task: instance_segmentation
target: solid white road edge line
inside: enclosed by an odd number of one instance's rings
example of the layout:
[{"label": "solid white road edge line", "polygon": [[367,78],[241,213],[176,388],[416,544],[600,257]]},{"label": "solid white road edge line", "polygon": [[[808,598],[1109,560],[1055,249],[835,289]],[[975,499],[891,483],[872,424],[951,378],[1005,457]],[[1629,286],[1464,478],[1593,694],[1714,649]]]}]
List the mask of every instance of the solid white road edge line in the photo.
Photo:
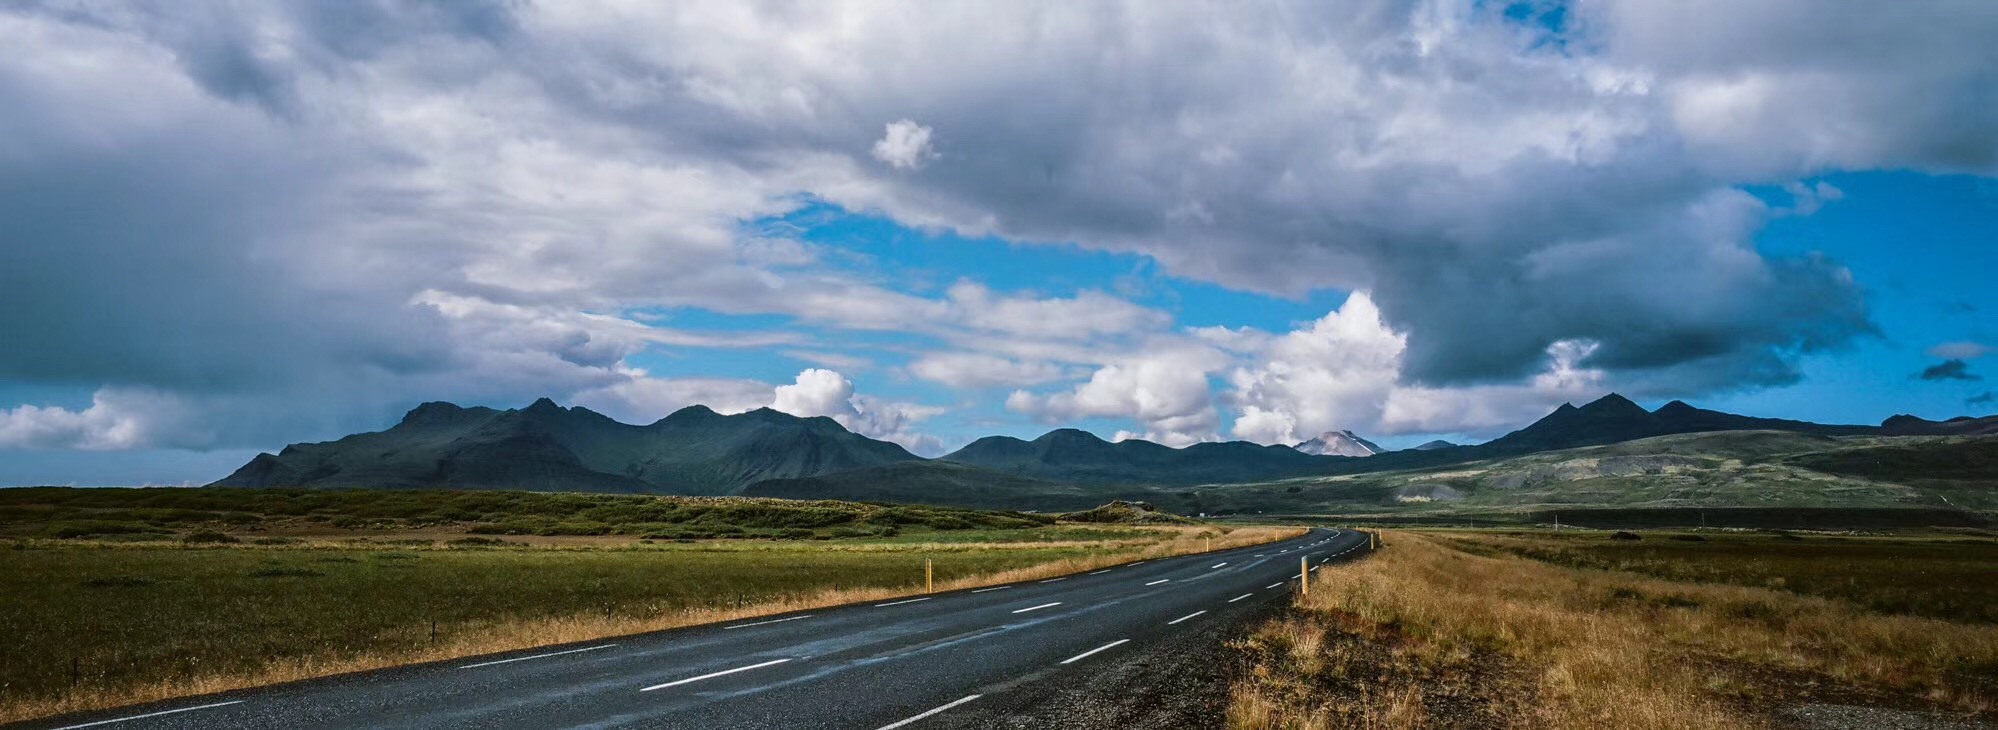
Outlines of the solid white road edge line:
[{"label": "solid white road edge line", "polygon": [[1236,602],[1250,597],[1254,594],[1245,594],[1229,600],[1227,603],[1231,603]]},{"label": "solid white road edge line", "polygon": [[970,593],[980,593],[1008,589],[1014,586],[1006,585],[1008,586],[1001,586],[986,588],[970,591]]},{"label": "solid white road edge line", "polygon": [[1175,625],[1179,623],[1201,615],[1207,612],[1206,610],[1201,610],[1168,622],[1168,625]]},{"label": "solid white road edge line", "polygon": [[1062,661],[1060,664],[1066,665],[1106,650],[1129,642],[1131,639],[1122,639],[1091,650]]},{"label": "solid white road edge line", "polygon": [[875,604],[875,607],[887,607],[907,604],[924,601],[931,600],[931,597],[924,597],[920,598],[910,599],[878,604]]},{"label": "solid white road edge line", "polygon": [[1273,589],[1281,587],[1286,584],[1282,582],[1277,583],[1266,586],[1266,589]]},{"label": "solid white road edge line", "polygon": [[99,721],[62,727],[56,730],[71,730],[160,716],[214,708],[242,703],[244,701],[237,700],[156,712],[127,717]]},{"label": "solid white road edge line", "polygon": [[1061,605],[1061,602],[1053,602],[1012,611],[1011,613],[1016,614],[1023,613],[1056,606]]},{"label": "solid white road edge line", "polygon": [[810,618],[813,615],[803,615],[794,617],[726,626],[722,630],[729,630],[771,624]]},{"label": "solid white road edge line", "polygon": [[982,695],[975,694],[954,701],[911,717],[882,727],[877,730],[893,730],[935,715],[982,697]]},{"label": "solid white road edge line", "polygon": [[1163,579],[1155,581],[1150,582],[1143,584],[1146,586],[1150,586],[1164,583],[1169,582],[1170,579]]},{"label": "solid white road edge line", "polygon": [[640,692],[646,692],[690,683],[716,677],[742,672],[789,662],[791,658],[785,658],[711,673],[694,677],[682,679],[643,688]]},{"label": "solid white road edge line", "polygon": [[614,643],[590,647],[500,660],[461,666],[457,669],[469,669],[523,661],[557,656],[598,650],[618,646]]}]

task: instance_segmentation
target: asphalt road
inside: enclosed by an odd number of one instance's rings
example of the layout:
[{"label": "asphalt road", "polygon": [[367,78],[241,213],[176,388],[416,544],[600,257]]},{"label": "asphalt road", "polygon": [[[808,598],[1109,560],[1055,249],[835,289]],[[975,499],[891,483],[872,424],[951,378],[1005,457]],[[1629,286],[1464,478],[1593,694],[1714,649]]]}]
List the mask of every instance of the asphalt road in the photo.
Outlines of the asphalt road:
[{"label": "asphalt road", "polygon": [[1283,543],[1132,563],[1062,578],[780,615],[745,621],[383,670],[45,720],[22,727],[197,728],[827,728],[843,730],[1007,727],[1008,720],[1054,703],[1088,703],[1103,699],[1076,692],[1188,632],[1218,632],[1295,590],[1302,556],[1314,567],[1367,552],[1366,534],[1320,529]]}]

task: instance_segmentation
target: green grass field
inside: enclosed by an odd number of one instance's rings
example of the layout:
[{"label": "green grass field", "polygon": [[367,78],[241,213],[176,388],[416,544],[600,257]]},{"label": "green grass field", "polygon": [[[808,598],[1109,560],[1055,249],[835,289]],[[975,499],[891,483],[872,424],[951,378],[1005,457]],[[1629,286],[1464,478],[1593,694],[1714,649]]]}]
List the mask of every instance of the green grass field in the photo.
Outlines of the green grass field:
[{"label": "green grass field", "polygon": [[431,645],[431,623],[448,643],[523,621],[603,612],[607,618],[645,621],[703,608],[766,604],[831,589],[921,589],[925,558],[933,558],[940,582],[1084,556],[1093,550],[1073,547],[875,546],[862,550],[835,543],[743,543],[724,546],[660,545],[615,549],[397,549],[390,547],[288,548],[70,545],[38,543],[0,552],[0,613],[1,702],[69,693],[74,660],[81,691],[216,674],[254,674],[273,658],[313,657],[334,663],[372,655],[417,653]]},{"label": "green grass field", "polygon": [[513,493],[167,489],[139,490],[0,489],[0,704],[0,722],[333,673],[631,633],[924,591],[926,560],[933,563],[936,589],[1054,575],[1138,558],[1275,539],[1295,531],[1191,525],[1160,527],[1059,523],[1047,515],[833,502]]},{"label": "green grass field", "polygon": [[1980,537],[1871,537],[1778,533],[1705,532],[1641,532],[1639,541],[1611,539],[1608,532],[1591,531],[1556,534],[1540,532],[1517,536],[1500,533],[1464,533],[1452,541],[1463,547],[1493,549],[1567,566],[1633,572],[1675,581],[1730,584],[1775,589],[1849,602],[1876,612],[1998,624],[1998,540]]},{"label": "green grass field", "polygon": [[472,534],[534,536],[627,536],[672,539],[744,538],[817,539],[892,536],[906,530],[1015,530],[1051,526],[1054,517],[1016,512],[826,501],[495,491],[252,489],[84,489],[48,487],[0,490],[0,537],[84,538],[139,541],[173,539],[204,528],[234,533],[283,535],[354,531],[358,533],[438,529]]}]

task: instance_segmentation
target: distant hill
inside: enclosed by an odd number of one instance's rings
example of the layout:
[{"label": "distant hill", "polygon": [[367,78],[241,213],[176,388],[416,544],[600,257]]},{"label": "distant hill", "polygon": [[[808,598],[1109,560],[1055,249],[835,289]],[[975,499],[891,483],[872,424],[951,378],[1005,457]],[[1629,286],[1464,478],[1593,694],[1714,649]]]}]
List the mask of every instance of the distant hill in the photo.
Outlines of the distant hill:
[{"label": "distant hill", "polygon": [[1214,513],[1297,511],[1318,514],[1535,512],[1587,507],[1612,507],[1662,510],[1699,508],[1961,510],[1987,514],[1998,513],[1998,435],[1932,436],[1831,435],[1775,430],[1730,430],[1656,436],[1615,443],[1411,468],[1245,484],[1204,491],[1204,507]]},{"label": "distant hill", "polygon": [[1069,521],[1110,524],[1150,525],[1159,524],[1198,524],[1197,520],[1163,511],[1147,502],[1130,502],[1122,500],[1115,500],[1095,508],[1061,515],[1061,519]]},{"label": "distant hill", "polygon": [[1074,429],[1057,429],[1031,441],[1002,436],[985,437],[941,458],[945,461],[978,467],[998,473],[1053,481],[1104,484],[1180,485],[1267,480],[1322,472],[1332,463],[1346,459],[1307,454],[1286,446],[1266,446],[1242,441],[1200,443],[1177,449],[1144,440],[1107,441],[1087,432]]},{"label": "distant hill", "polygon": [[1805,434],[1858,436],[1969,435],[1998,433],[1998,416],[1930,421],[1906,415],[1893,416],[1879,426],[1818,424],[1810,422],[1745,416],[1698,408],[1675,400],[1651,412],[1618,394],[1612,393],[1580,407],[1565,403],[1534,423],[1483,444],[1462,447],[1436,441],[1413,449],[1384,453],[1367,459],[1347,460],[1330,466],[1328,473],[1355,474],[1437,466],[1588,446],[1609,444],[1667,435],[1727,431],[1779,431]]},{"label": "distant hill", "polygon": [[1358,436],[1349,430],[1338,430],[1325,432],[1319,436],[1296,445],[1294,449],[1307,454],[1327,456],[1369,457],[1386,451],[1377,445]]},{"label": "distant hill", "polygon": [[[1001,436],[982,438],[938,460],[924,460],[896,445],[852,433],[830,418],[802,418],[767,409],[726,416],[701,406],[687,407],[649,425],[627,425],[580,407],[564,408],[546,399],[509,411],[430,402],[414,409],[392,428],[327,442],[296,444],[252,460],[216,486],[257,487],[369,487],[399,489],[495,489],[839,499],[1044,510],[1081,510],[1114,499],[1146,501],[1181,514],[1286,510],[1320,502],[1323,485],[1340,484],[1361,490],[1334,500],[1397,508],[1448,503],[1479,491],[1527,499],[1546,474],[1582,474],[1585,479],[1634,479],[1615,491],[1592,492],[1588,498],[1610,503],[1643,501],[1641,490],[1667,483],[1695,492],[1706,487],[1667,476],[1712,468],[1711,456],[1742,448],[1758,454],[1780,441],[1787,475],[1778,491],[1838,482],[1855,491],[1837,498],[1790,494],[1770,500],[1838,501],[1854,494],[1937,487],[1952,501],[1984,504],[1979,494],[1946,491],[1961,483],[1985,483],[1994,441],[1970,437],[1998,433],[1998,417],[1928,421],[1903,414],[1876,426],[1832,425],[1734,415],[1673,402],[1651,412],[1613,393],[1580,407],[1566,404],[1524,428],[1475,447],[1433,442],[1411,449],[1387,452],[1345,431],[1313,439],[1328,450],[1336,442],[1376,452],[1363,458],[1309,454],[1288,446],[1225,441],[1174,448],[1143,440],[1107,441],[1085,431],[1059,428],[1031,441]],[[1548,473],[1538,455],[1626,444],[1670,446],[1667,453],[1632,461],[1619,455],[1600,466],[1565,466]],[[1661,437],[1719,434],[1685,441],[1700,445],[1693,455]],[[1423,476],[1411,483],[1394,475],[1488,474],[1473,481]]]},{"label": "distant hill", "polygon": [[742,496],[796,499],[841,499],[855,501],[961,506],[980,505],[1010,509],[1065,510],[1101,503],[1107,493],[1101,489],[994,472],[973,466],[945,461],[912,461],[812,476],[770,479],[749,485],[742,491]]},{"label": "distant hill", "polygon": [[1854,435],[1877,432],[1877,428],[1862,426],[1826,425],[1807,422],[1749,417],[1696,408],[1676,399],[1654,411],[1648,411],[1620,395],[1613,393],[1579,408],[1566,404],[1531,425],[1485,444],[1489,450],[1518,453],[1612,443],[1669,434],[1735,430],[1776,430],[1831,435]]},{"label": "distant hill", "polygon": [[262,487],[271,486],[497,489],[664,493],[699,495],[734,494],[746,485],[767,479],[816,475],[920,459],[899,446],[851,433],[829,418],[802,418],[767,409],[723,416],[703,406],[690,406],[647,426],[627,425],[580,407],[563,408],[544,398],[523,409],[466,408],[439,402],[420,405],[389,430],[353,435],[332,442],[292,444],[276,455],[262,454],[214,486]]}]

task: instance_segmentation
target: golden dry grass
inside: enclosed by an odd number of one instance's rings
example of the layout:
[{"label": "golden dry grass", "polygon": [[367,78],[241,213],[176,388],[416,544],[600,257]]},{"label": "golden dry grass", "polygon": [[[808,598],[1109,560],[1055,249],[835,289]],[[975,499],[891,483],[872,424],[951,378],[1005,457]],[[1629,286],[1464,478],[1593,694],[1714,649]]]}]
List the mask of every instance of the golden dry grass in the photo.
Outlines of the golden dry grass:
[{"label": "golden dry grass", "polygon": [[[1814,676],[1855,695],[1913,698],[1973,714],[1991,712],[1987,675],[1998,662],[1998,627],[1871,612],[1852,604],[1761,588],[1668,581],[1630,573],[1569,568],[1513,556],[1481,556],[1454,549],[1436,537],[1395,532],[1391,547],[1357,562],[1324,569],[1310,596],[1296,602],[1300,617],[1263,626],[1251,643],[1289,648],[1290,658],[1270,650],[1236,692],[1228,723],[1234,728],[1318,728],[1334,720],[1361,727],[1750,728],[1767,726],[1766,711],[1790,698],[1767,680],[1773,677]],[[1341,652],[1319,650],[1329,632],[1364,642],[1390,642],[1394,653],[1432,671],[1426,679],[1417,671],[1358,702],[1327,699],[1344,679],[1313,666],[1339,666]],[[1529,701],[1472,721],[1439,715],[1422,693],[1457,689],[1476,668],[1481,653],[1517,661],[1520,685],[1513,694]],[[1301,651],[1317,655],[1308,663],[1294,656]]]},{"label": "golden dry grass", "polygon": [[[0,723],[368,670],[627,635],[913,595],[922,591],[920,586],[858,589],[832,587],[759,601],[742,607],[694,606],[645,615],[605,614],[594,611],[530,618],[503,615],[460,624],[432,645],[413,647],[401,644],[385,650],[269,658],[253,671],[199,671],[174,678],[96,687],[63,696],[9,697],[0,706]],[[1039,563],[1030,566],[939,581],[935,589],[945,591],[1048,578],[1092,570],[1129,561],[1248,546],[1302,535],[1303,528],[1255,527],[1220,529],[1209,527],[1154,528],[1126,539],[1074,546],[1096,548],[1091,554]],[[881,545],[821,543],[810,546],[819,550],[912,553],[1026,549],[1015,543],[966,544],[958,543]],[[716,549],[755,557],[756,544],[730,543]],[[228,548],[258,551],[311,549],[303,546]],[[126,546],[103,546],[108,550],[143,549]]]}]

